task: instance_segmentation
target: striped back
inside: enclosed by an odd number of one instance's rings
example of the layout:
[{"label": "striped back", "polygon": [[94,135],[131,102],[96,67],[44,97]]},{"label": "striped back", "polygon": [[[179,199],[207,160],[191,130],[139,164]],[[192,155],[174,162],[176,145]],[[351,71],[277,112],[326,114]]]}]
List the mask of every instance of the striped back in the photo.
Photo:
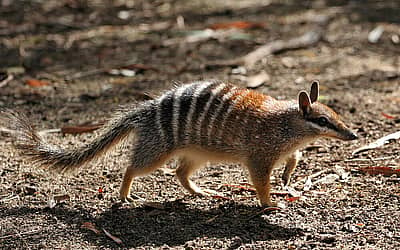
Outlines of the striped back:
[{"label": "striped back", "polygon": [[251,110],[259,110],[267,96],[245,89],[238,88],[231,84],[218,81],[200,81],[178,87],[178,88],[168,91],[156,100],[156,122],[157,130],[160,131],[161,141],[167,142],[172,147],[178,147],[188,145],[203,145],[201,146],[224,144],[224,136],[227,126],[231,127],[237,124],[236,128],[245,122],[246,113]]}]

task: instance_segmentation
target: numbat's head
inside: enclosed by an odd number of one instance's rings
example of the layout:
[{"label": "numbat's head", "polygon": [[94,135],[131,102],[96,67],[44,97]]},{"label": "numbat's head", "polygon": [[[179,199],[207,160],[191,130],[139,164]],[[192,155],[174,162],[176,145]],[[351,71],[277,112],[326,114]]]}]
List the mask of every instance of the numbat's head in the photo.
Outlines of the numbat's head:
[{"label": "numbat's head", "polygon": [[306,126],[305,130],[312,131],[317,135],[335,138],[343,140],[354,140],[358,138],[356,134],[352,131],[343,123],[338,115],[331,109],[325,105],[318,102],[317,101],[319,93],[319,85],[318,81],[313,81],[311,88],[310,96],[304,91],[300,92],[298,97],[299,109],[302,115],[305,122],[304,126]]}]

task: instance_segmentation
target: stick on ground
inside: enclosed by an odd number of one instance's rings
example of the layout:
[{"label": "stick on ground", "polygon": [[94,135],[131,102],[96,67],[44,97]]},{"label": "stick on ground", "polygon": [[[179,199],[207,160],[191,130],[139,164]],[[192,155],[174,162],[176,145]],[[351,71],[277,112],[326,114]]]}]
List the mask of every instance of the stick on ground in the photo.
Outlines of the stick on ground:
[{"label": "stick on ground", "polygon": [[225,60],[210,62],[207,66],[237,66],[242,65],[246,67],[250,68],[260,60],[270,55],[278,53],[286,50],[297,49],[303,48],[311,46],[315,44],[321,40],[326,27],[328,23],[329,18],[328,16],[318,17],[315,28],[298,37],[293,38],[288,40],[277,40],[269,42],[249,53],[241,57],[229,60]]}]

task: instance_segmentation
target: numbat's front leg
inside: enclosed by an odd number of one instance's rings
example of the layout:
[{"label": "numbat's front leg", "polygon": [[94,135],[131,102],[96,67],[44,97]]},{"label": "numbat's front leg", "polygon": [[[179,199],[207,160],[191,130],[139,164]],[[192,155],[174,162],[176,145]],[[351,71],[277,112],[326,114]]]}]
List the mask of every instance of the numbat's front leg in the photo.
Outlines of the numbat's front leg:
[{"label": "numbat's front leg", "polygon": [[256,190],[258,199],[259,199],[259,203],[263,206],[276,207],[277,203],[271,201],[271,197],[270,192],[271,188],[270,179],[273,167],[273,164],[269,162],[265,162],[264,160],[251,160],[249,163],[248,168],[250,175],[251,179]]},{"label": "numbat's front leg", "polygon": [[287,159],[284,172],[282,176],[283,183],[286,187],[287,186],[290,184],[292,174],[294,171],[301,157],[301,152],[297,150]]}]

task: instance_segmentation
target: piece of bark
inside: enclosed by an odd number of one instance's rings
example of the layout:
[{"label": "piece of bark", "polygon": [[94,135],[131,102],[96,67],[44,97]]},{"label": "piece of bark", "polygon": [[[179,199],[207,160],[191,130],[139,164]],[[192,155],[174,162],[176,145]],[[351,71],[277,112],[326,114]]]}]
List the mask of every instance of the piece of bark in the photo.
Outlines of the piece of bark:
[{"label": "piece of bark", "polygon": [[258,74],[253,76],[248,77],[247,80],[247,88],[256,88],[262,85],[270,80],[270,77],[268,73],[264,71],[263,71]]}]

